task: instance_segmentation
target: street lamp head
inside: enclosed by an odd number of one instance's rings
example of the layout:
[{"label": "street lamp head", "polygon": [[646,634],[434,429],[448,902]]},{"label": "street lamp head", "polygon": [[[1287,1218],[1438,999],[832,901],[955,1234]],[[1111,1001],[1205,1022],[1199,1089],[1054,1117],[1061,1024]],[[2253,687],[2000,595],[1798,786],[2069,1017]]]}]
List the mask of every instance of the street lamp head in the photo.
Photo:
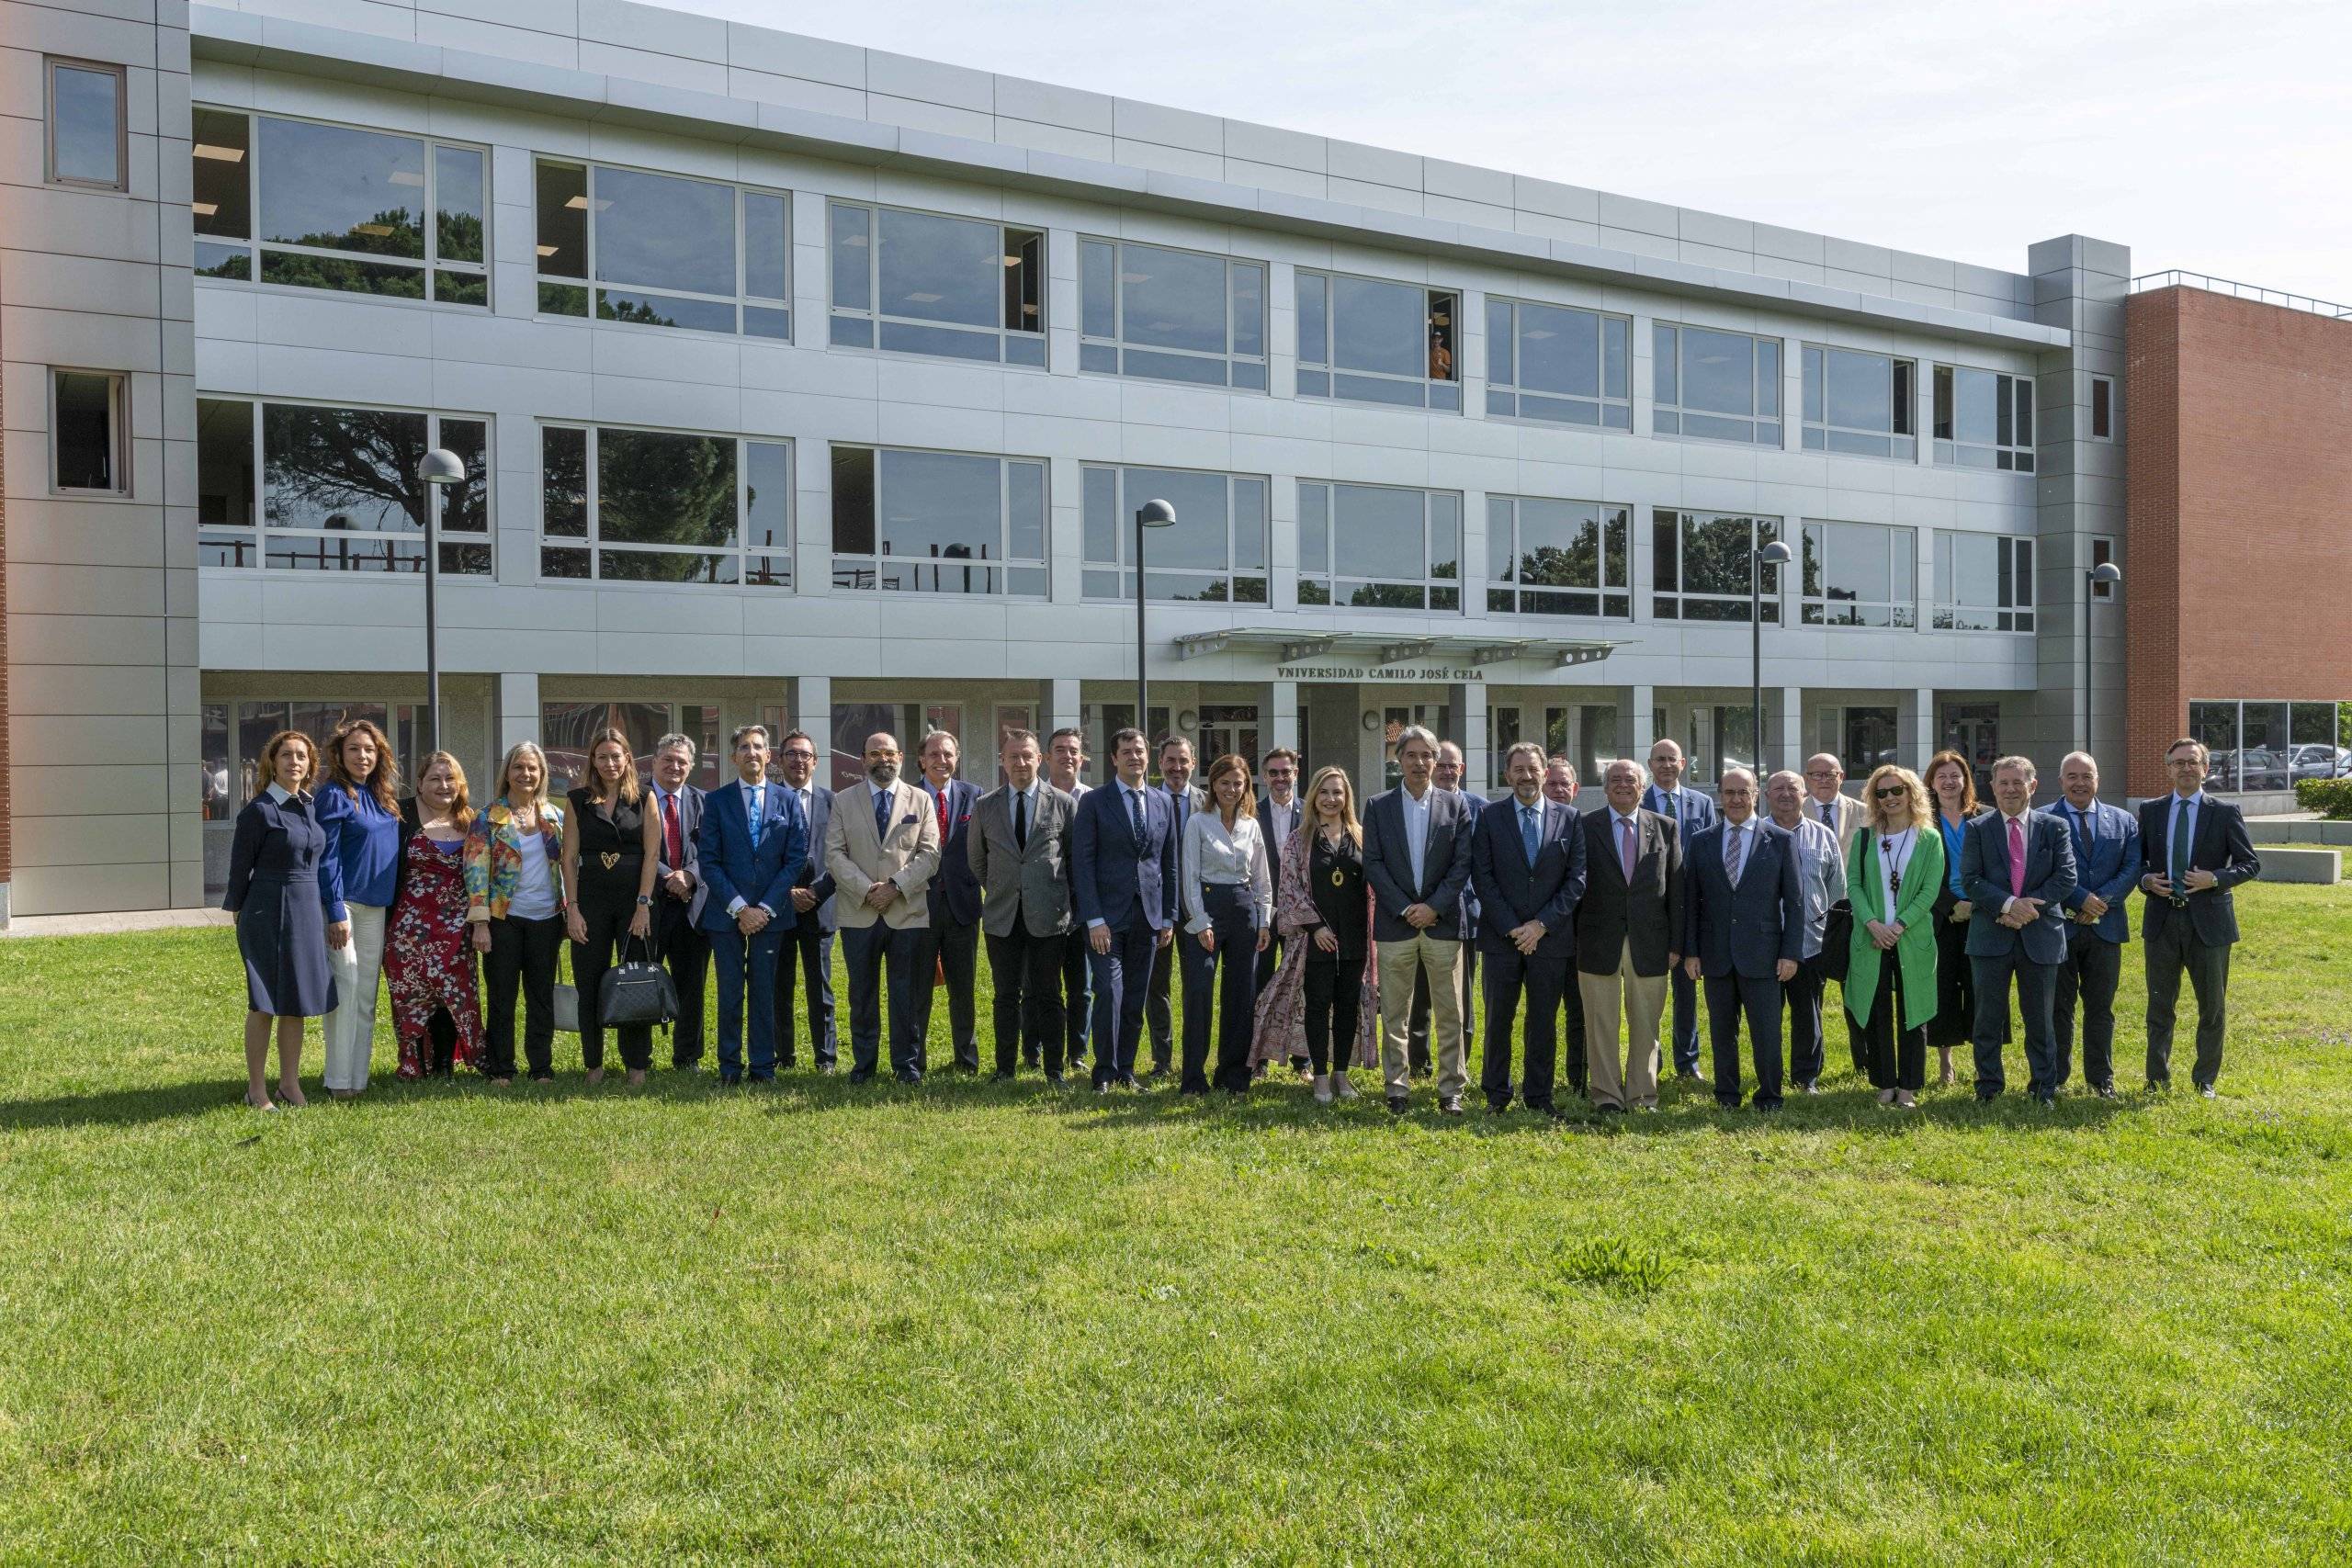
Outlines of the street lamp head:
[{"label": "street lamp head", "polygon": [[1774,566],[1789,564],[1793,558],[1793,553],[1788,544],[1780,540],[1774,540],[1763,547],[1758,555],[1762,564]]},{"label": "street lamp head", "polygon": [[1162,527],[1173,525],[1177,520],[1174,507],[1163,500],[1153,499],[1146,502],[1137,512],[1137,521],[1141,525],[1148,527]]},{"label": "street lamp head", "polygon": [[447,485],[465,482],[467,474],[464,463],[455,453],[444,448],[433,448],[424,454],[419,464],[418,476],[423,482],[432,485]]},{"label": "street lamp head", "polygon": [[2121,582],[2122,575],[2119,568],[2111,562],[2102,562],[2090,570],[2089,581],[2096,584],[2111,586]]}]

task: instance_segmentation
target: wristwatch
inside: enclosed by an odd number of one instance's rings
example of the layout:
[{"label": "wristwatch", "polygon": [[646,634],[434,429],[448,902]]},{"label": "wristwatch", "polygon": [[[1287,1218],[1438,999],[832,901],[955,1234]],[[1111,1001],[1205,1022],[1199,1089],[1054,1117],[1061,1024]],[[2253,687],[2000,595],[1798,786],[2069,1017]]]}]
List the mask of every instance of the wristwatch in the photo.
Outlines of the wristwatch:
[{"label": "wristwatch", "polygon": [[636,904],[641,908],[650,908],[653,901],[650,896],[641,894],[636,897]]}]

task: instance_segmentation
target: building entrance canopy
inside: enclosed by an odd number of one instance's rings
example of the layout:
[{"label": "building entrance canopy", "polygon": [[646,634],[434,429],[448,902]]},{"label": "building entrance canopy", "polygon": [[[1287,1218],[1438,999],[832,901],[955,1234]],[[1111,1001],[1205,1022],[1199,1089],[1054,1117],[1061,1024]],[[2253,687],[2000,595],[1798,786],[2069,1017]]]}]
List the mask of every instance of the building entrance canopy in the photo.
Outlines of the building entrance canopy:
[{"label": "building entrance canopy", "polygon": [[1280,678],[1305,680],[1360,680],[1486,681],[1489,667],[1517,661],[1554,668],[1597,663],[1634,639],[1523,637],[1472,633],[1429,634],[1405,630],[1312,631],[1293,627],[1228,628],[1187,634],[1175,639],[1181,657],[1187,660],[1218,653],[1261,651],[1275,661]]}]

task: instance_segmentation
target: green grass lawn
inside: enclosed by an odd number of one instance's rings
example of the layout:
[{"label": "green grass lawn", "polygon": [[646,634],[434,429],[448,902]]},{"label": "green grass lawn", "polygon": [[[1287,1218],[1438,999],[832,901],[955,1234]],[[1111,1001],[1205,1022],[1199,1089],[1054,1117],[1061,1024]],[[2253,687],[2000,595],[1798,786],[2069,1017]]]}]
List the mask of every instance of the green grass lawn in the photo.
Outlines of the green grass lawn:
[{"label": "green grass lawn", "polygon": [[242,979],[225,931],[6,942],[0,961],[0,1561],[962,1563],[2342,1562],[2352,1551],[2352,888],[2252,887],[2221,1100],[2140,1096],[2137,945],[2122,984],[2121,1100],[1975,1106],[1964,1080],[1907,1116],[1879,1110],[1834,1030],[1826,1092],[1770,1121],[1671,1091],[1661,1116],[1610,1124],[1386,1113],[1376,1098],[1319,1111],[1296,1083],[1266,1084],[1243,1105],[1002,1087],[936,1074],[917,1090],[789,1073],[766,1090],[721,1093],[709,1079],[587,1087],[565,1036],[554,1087],[391,1084],[388,1013],[371,1093],[335,1106],[311,1082],[311,1110],[262,1118],[240,1107]]}]

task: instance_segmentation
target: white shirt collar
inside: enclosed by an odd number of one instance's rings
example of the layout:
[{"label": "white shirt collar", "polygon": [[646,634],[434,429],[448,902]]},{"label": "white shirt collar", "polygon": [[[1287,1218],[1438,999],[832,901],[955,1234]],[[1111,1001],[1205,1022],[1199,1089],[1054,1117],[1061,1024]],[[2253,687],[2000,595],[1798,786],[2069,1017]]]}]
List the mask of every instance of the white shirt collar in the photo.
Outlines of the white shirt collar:
[{"label": "white shirt collar", "polygon": [[274,780],[266,787],[266,792],[276,803],[283,805],[292,795]]},{"label": "white shirt collar", "polygon": [[1635,813],[1622,813],[1612,806],[1608,808],[1616,821],[1634,827],[1638,831],[1638,807]]},{"label": "white shirt collar", "polygon": [[1996,808],[1997,814],[2003,817],[2005,820],[2023,821],[2030,817],[2033,808],[2029,805],[2025,809],[2012,817],[2005,811],[2000,811]]},{"label": "white shirt collar", "polygon": [[2179,803],[2185,799],[2188,804],[2193,807],[2201,807],[2204,793],[2201,787],[2194,794],[2186,797],[2178,796],[2177,790],[2172,796],[2175,804],[2173,808],[2177,810]]}]

